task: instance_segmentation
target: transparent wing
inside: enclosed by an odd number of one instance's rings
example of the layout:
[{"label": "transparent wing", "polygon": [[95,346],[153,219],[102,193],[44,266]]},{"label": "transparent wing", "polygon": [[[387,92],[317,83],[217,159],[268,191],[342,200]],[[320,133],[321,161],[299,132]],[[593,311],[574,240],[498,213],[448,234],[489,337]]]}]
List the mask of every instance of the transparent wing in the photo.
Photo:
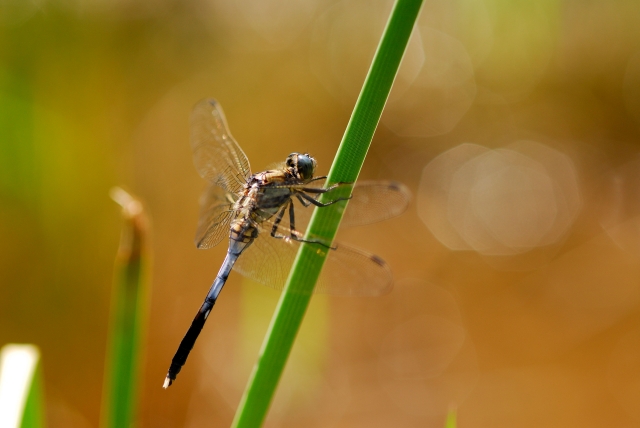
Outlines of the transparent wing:
[{"label": "transparent wing", "polygon": [[228,192],[236,194],[240,192],[243,186],[251,175],[249,162],[247,157],[231,135],[221,106],[214,99],[207,99],[199,102],[193,109],[190,120],[191,141],[194,163],[200,175],[211,182],[220,186]]},{"label": "transparent wing", "polygon": [[[327,259],[314,292],[341,295],[376,296],[384,294],[391,290],[393,283],[393,279],[389,266],[380,258],[374,255],[346,245],[334,243],[335,251],[318,244],[313,244],[319,252],[328,252]],[[296,241],[272,238],[269,234],[269,222],[265,222],[266,227],[261,229],[258,238],[243,252],[234,266],[235,270],[251,279],[278,290],[283,288],[299,247],[300,243]],[[280,227],[278,231],[284,234],[289,233],[288,229]]]},{"label": "transparent wing", "polygon": [[[340,227],[352,227],[375,223],[398,216],[405,211],[411,199],[411,192],[404,184],[393,181],[371,180],[357,181],[352,191],[352,197],[348,202]],[[313,211],[314,206],[304,207],[296,199],[295,214],[296,230],[305,230]],[[305,187],[322,188],[325,180],[318,180],[301,186]],[[338,202],[338,206],[344,208],[345,202]],[[328,198],[332,197],[333,191],[328,193]]]},{"label": "transparent wing", "polygon": [[234,213],[232,206],[236,196],[226,192],[216,184],[210,184],[203,193],[200,200],[200,212],[197,230],[195,237],[195,243],[198,249],[208,249],[218,244],[225,236],[229,237],[230,223]]},{"label": "transparent wing", "polygon": [[341,224],[346,227],[370,224],[392,218],[401,214],[405,211],[411,199],[411,193],[407,187],[401,183],[393,181],[361,181],[356,183],[352,193],[352,197],[348,202]]},{"label": "transparent wing", "polygon": [[271,237],[266,230],[261,229],[257,238],[253,241],[249,247],[245,249],[236,262],[233,269],[247,277],[266,286],[280,290],[284,285],[295,255],[295,251],[287,242]]}]

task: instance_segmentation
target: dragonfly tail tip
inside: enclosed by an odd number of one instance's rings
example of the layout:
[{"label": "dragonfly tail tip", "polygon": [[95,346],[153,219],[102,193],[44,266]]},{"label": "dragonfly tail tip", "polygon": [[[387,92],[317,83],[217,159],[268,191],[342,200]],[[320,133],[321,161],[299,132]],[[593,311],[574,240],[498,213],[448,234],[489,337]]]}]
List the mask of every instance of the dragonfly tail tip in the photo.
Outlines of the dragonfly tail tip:
[{"label": "dragonfly tail tip", "polygon": [[165,379],[163,386],[164,389],[166,389],[172,384],[172,380],[171,380],[168,375]]}]

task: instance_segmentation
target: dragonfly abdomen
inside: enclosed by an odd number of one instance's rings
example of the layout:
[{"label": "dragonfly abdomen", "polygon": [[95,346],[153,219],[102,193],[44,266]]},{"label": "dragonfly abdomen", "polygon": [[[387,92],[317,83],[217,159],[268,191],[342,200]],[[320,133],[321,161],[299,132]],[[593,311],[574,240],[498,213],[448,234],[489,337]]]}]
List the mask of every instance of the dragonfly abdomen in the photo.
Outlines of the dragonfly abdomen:
[{"label": "dragonfly abdomen", "polygon": [[221,291],[227,280],[233,266],[240,255],[253,241],[257,235],[257,230],[244,219],[236,219],[232,224],[228,251],[223,263],[205,299],[187,332],[181,342],[176,353],[173,358],[164,383],[164,388],[170,386],[185,363]]}]

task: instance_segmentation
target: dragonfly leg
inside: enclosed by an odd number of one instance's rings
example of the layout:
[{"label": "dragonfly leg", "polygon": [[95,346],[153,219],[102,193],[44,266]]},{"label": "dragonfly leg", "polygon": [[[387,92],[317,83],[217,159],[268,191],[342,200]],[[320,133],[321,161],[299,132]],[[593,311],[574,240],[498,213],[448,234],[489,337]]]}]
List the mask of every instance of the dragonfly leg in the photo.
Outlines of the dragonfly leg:
[{"label": "dragonfly leg", "polygon": [[294,205],[292,201],[290,199],[289,210],[289,214],[290,228],[292,240],[297,238],[297,233],[295,227],[295,222]]},{"label": "dragonfly leg", "polygon": [[[304,239],[295,229],[295,216],[294,211],[293,202],[290,198],[289,202],[284,205],[282,209],[278,211],[274,224],[271,231],[271,236],[277,239],[289,239],[301,242],[316,244],[321,245],[329,249],[336,249],[328,245],[321,240],[309,239]],[[290,235],[288,236],[283,234],[277,233],[278,228],[287,207],[289,208],[290,224]]]},{"label": "dragonfly leg", "polygon": [[[322,246],[328,249],[334,250],[338,247],[332,247],[324,242],[320,240],[310,239],[305,239],[301,237],[296,234],[291,234],[291,238],[296,241],[301,242],[312,244],[317,244]],[[284,235],[281,235],[280,238],[284,237]]]},{"label": "dragonfly leg", "polygon": [[[291,237],[293,239],[300,242],[313,243],[318,244],[330,249],[337,249],[327,245],[319,240],[306,240],[301,238],[295,228],[295,223],[294,204],[291,202],[289,206],[290,223]],[[308,201],[306,206],[309,205]]]},{"label": "dragonfly leg", "polygon": [[329,191],[341,186],[353,184],[354,183],[348,182],[337,182],[326,188],[324,189],[327,191]]},{"label": "dragonfly leg", "polygon": [[[271,231],[271,236],[277,238],[284,238],[284,235],[280,234],[277,233],[278,228],[281,221],[284,215],[284,213],[287,207],[286,203],[278,212]],[[289,200],[288,204],[291,204],[291,200]]]},{"label": "dragonfly leg", "polygon": [[326,188],[303,187],[297,188],[296,189],[296,190],[301,191],[308,193],[314,193],[319,194],[328,192],[337,188],[344,185],[351,184],[353,183],[341,182],[340,182],[332,185]]},{"label": "dragonfly leg", "polygon": [[300,202],[304,207],[308,207],[312,204],[304,199],[297,193],[295,195]]},{"label": "dragonfly leg", "polygon": [[324,203],[318,201],[312,197],[300,191],[299,195],[310,203],[316,206],[321,207],[325,207],[333,204],[340,201],[344,201],[352,198],[351,197],[351,196],[344,198],[337,198],[328,202]]}]

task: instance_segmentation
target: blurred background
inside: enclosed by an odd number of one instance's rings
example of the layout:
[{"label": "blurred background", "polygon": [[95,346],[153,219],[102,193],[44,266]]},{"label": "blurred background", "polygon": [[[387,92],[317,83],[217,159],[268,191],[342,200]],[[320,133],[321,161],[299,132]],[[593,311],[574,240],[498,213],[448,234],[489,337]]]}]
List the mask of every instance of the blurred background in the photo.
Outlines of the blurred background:
[{"label": "blurred background", "polygon": [[[460,427],[640,427],[640,25],[640,3],[632,0],[590,1],[426,0],[361,177],[400,180],[412,189],[415,199],[402,217],[341,233],[340,239],[380,255],[390,263],[396,279],[394,291],[381,298],[314,297],[266,423],[267,427],[442,427],[449,408],[457,408]],[[0,342],[30,342],[42,347],[48,420],[51,427],[96,427],[98,422],[113,265],[122,223],[119,207],[108,197],[109,188],[120,184],[144,200],[152,225],[152,295],[140,418],[140,427],[229,426],[252,368],[279,294],[233,273],[179,380],[167,392],[160,387],[174,352],[224,258],[226,245],[199,252],[193,244],[200,193],[205,185],[192,166],[187,115],[199,98],[216,97],[224,107],[232,132],[248,156],[254,171],[261,171],[296,150],[315,154],[321,175],[328,172],[392,4],[389,0],[230,1],[226,0],[2,0],[0,8]]]}]

